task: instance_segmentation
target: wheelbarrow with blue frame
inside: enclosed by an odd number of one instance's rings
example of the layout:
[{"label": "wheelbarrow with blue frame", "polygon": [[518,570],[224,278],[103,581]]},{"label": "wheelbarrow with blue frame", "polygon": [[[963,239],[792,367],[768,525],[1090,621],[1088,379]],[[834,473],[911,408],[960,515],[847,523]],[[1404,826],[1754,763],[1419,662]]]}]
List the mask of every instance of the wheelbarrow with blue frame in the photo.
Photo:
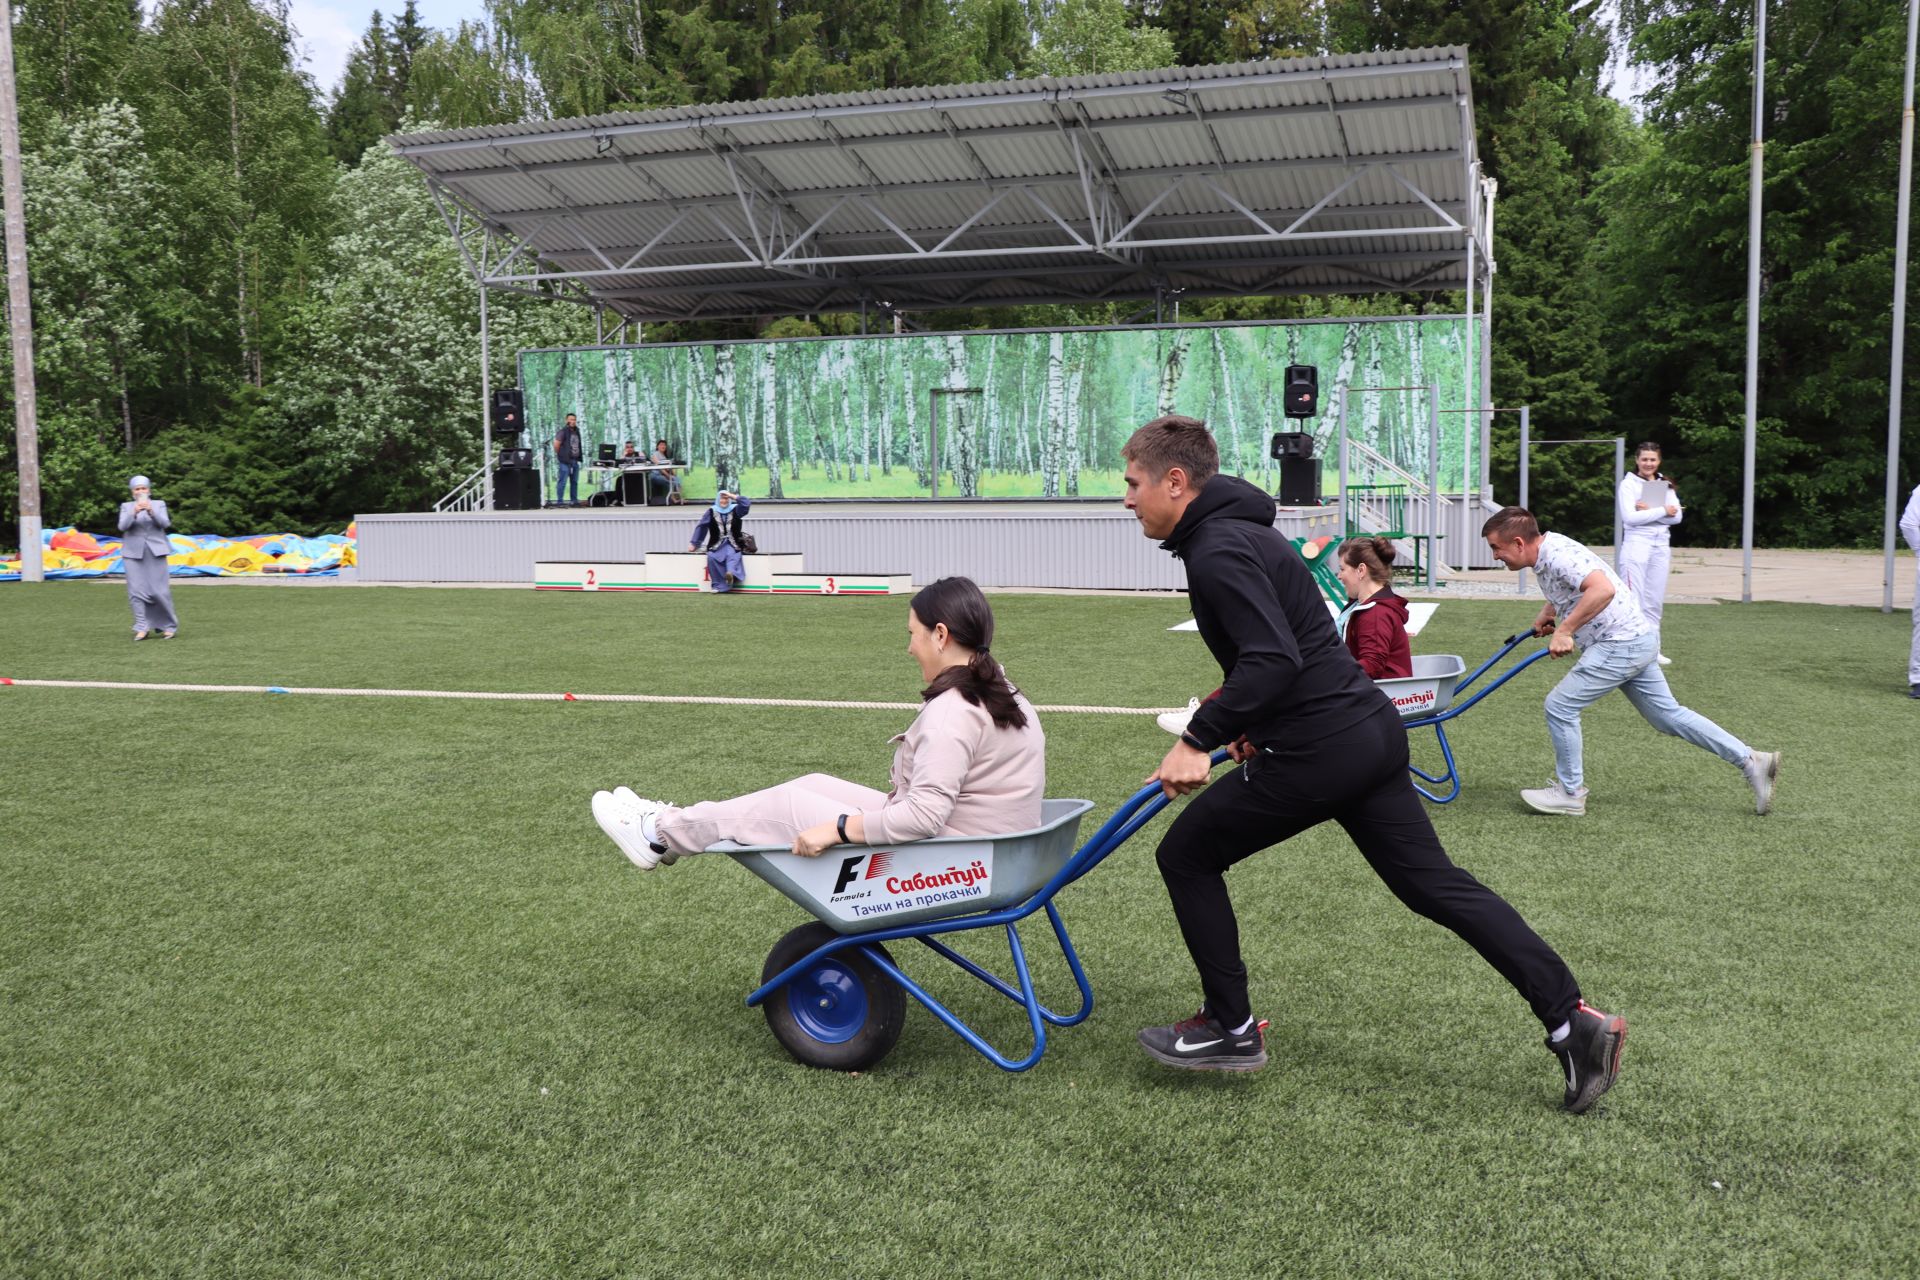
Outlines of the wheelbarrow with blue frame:
[{"label": "wheelbarrow with blue frame", "polygon": [[[817,918],[781,937],[765,961],[762,984],[747,997],[747,1005],[760,1007],[777,1040],[802,1063],[846,1071],[866,1069],[886,1056],[901,1034],[909,995],[992,1063],[1012,1073],[1034,1067],[1045,1051],[1048,1028],[1078,1025],[1093,1013],[1094,994],[1054,900],[1061,890],[1097,866],[1170,803],[1156,783],[1135,792],[1083,845],[1073,843],[1091,801],[1071,799],[1045,800],[1039,828],[995,837],[940,837],[893,847],[840,846],[814,858],[802,858],[781,847],[717,846]],[[911,938],[1024,1009],[1033,1039],[1029,1050],[1017,1059],[997,1049],[903,970],[885,944]],[[1038,913],[1044,913],[1079,992],[1079,1007],[1065,1014],[1048,1007],[1037,995],[1018,925]],[[939,936],[1004,928],[1015,978],[1011,983],[951,948]],[[1224,749],[1211,755],[1215,766],[1228,757]]]},{"label": "wheelbarrow with blue frame", "polygon": [[1468,674],[1462,657],[1440,654],[1413,656],[1413,676],[1374,682],[1392,699],[1408,730],[1432,726],[1436,734],[1445,770],[1436,776],[1410,764],[1409,769],[1417,778],[1445,792],[1432,791],[1417,781],[1413,785],[1428,800],[1444,804],[1458,797],[1463,786],[1444,724],[1467,711],[1537,661],[1549,655],[1545,647],[1529,655],[1460,702],[1454,700],[1534,633],[1529,629],[1508,638],[1501,649]]}]

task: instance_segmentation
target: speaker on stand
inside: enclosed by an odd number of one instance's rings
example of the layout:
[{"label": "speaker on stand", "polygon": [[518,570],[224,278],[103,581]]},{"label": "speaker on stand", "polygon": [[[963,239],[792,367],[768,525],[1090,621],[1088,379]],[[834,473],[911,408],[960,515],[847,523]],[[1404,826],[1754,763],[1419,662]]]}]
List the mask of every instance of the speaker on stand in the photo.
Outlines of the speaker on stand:
[{"label": "speaker on stand", "polygon": [[1282,505],[1295,506],[1319,505],[1320,499],[1320,464],[1314,453],[1314,437],[1308,433],[1286,432],[1273,435],[1269,455],[1280,463],[1280,486],[1276,496]]},{"label": "speaker on stand", "polygon": [[530,467],[500,466],[494,470],[494,510],[537,510],[542,506],[541,474]]}]

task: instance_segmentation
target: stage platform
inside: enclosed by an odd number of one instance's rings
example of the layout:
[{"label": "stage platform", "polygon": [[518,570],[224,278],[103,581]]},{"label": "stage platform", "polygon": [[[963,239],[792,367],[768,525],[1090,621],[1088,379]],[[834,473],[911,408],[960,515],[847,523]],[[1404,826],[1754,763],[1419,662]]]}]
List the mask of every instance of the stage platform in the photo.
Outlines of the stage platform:
[{"label": "stage platform", "polygon": [[[1096,502],[821,502],[756,500],[745,524],[764,552],[801,553],[810,572],[908,573],[917,585],[950,575],[966,575],[988,588],[1184,589],[1184,567],[1142,534],[1136,519],[1115,500]],[[685,552],[701,506],[557,509],[507,512],[376,514],[357,517],[359,582],[472,582],[533,584],[536,562],[632,562],[651,552]],[[1331,507],[1278,507],[1275,524],[1291,538],[1338,534],[1337,512]]]}]

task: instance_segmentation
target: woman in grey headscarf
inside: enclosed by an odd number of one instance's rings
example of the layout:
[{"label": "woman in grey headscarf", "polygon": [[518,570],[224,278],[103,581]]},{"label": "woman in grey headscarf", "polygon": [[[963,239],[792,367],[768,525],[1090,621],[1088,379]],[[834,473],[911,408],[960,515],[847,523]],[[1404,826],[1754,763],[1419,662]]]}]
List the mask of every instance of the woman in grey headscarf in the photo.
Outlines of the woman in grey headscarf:
[{"label": "woman in grey headscarf", "polygon": [[173,639],[179,626],[171,595],[168,557],[172,549],[166,532],[171,526],[165,502],[151,497],[149,479],[137,474],[130,479],[131,500],[120,503],[118,526],[123,535],[122,560],[134,622],[134,641],[142,641],[156,628],[163,639]]}]

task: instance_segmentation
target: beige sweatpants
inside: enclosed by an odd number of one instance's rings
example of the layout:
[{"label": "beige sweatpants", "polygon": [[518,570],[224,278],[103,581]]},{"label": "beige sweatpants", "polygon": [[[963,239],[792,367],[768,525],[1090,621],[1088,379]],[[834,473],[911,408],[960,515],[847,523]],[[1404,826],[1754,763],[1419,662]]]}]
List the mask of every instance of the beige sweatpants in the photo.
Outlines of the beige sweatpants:
[{"label": "beige sweatpants", "polygon": [[657,838],[677,854],[700,853],[723,839],[744,845],[789,845],[799,832],[823,822],[833,823],[839,815],[880,809],[886,802],[886,793],[828,775],[816,773],[729,800],[704,802],[685,808],[665,808],[654,822]]}]

